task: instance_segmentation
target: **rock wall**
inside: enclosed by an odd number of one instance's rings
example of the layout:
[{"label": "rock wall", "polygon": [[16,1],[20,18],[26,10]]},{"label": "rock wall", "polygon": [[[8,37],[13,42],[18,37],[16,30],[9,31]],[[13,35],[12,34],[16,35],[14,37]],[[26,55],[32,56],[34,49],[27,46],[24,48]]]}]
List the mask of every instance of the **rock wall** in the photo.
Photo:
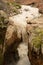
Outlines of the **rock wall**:
[{"label": "rock wall", "polygon": [[[31,65],[36,65],[37,64],[37,65],[43,65],[43,43],[42,43],[42,37],[43,37],[43,16],[40,17],[33,20],[33,22],[31,22],[32,24],[30,25],[31,28],[30,27],[29,44],[28,44],[28,56],[31,63]],[[33,23],[34,22],[34,23]],[[37,23],[36,22],[37,22]],[[29,27],[29,26],[28,27]]]}]

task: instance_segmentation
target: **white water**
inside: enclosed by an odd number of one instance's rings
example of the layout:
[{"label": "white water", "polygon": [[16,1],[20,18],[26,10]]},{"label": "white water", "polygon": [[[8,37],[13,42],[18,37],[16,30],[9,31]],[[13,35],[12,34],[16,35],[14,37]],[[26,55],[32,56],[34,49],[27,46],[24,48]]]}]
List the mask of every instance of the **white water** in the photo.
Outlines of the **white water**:
[{"label": "white water", "polygon": [[27,19],[29,21],[35,18],[40,16],[39,11],[39,10],[40,9],[29,6],[25,5],[21,5],[20,13],[21,11],[21,13],[8,18],[12,21],[13,21],[13,24],[16,25],[17,30],[17,34],[20,39],[21,37],[21,33],[22,35],[23,41],[26,42],[28,41],[28,38],[26,30],[27,23]]}]

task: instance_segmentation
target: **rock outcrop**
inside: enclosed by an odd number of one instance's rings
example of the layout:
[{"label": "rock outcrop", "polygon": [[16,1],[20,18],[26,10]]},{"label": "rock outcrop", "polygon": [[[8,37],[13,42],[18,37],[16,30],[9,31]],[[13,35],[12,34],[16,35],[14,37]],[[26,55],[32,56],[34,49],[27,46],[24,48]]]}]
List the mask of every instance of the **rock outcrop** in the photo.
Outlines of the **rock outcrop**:
[{"label": "rock outcrop", "polygon": [[6,31],[8,22],[8,18],[6,13],[2,10],[0,10],[0,65],[2,65],[3,61],[3,53],[4,49],[3,51],[4,46],[4,42]]},{"label": "rock outcrop", "polygon": [[[28,50],[28,56],[31,63],[31,65],[37,65],[35,64],[39,65],[43,65],[43,16],[40,17],[35,19],[31,22],[32,24],[30,26],[32,28],[29,29],[30,33],[29,37]],[[29,26],[28,26],[28,27],[29,27]]]}]

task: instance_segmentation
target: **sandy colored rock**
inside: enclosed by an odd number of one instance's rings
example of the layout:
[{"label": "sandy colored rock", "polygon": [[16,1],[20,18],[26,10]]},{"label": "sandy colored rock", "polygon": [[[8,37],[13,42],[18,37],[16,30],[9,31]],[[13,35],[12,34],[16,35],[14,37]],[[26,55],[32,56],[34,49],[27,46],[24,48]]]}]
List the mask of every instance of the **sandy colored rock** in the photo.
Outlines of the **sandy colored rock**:
[{"label": "sandy colored rock", "polygon": [[23,4],[29,4],[34,3],[38,3],[42,0],[14,0],[17,2]]},{"label": "sandy colored rock", "polygon": [[29,19],[27,19],[27,23],[30,24],[28,23],[33,24],[43,24],[43,15],[40,16],[29,21]]},{"label": "sandy colored rock", "polygon": [[39,12],[42,13],[43,13],[43,0],[41,4],[40,2],[37,7],[39,8]]}]

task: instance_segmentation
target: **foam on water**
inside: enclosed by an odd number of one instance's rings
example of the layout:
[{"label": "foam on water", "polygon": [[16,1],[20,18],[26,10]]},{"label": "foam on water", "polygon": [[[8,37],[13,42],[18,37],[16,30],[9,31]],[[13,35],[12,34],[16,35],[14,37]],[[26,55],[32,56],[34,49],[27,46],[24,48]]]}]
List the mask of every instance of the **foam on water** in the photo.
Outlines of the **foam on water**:
[{"label": "foam on water", "polygon": [[15,26],[16,24],[17,32],[18,37],[22,37],[20,35],[22,34],[23,41],[26,41],[28,37],[27,36],[26,30],[27,22],[26,22],[28,18],[29,21],[35,18],[40,16],[39,10],[40,9],[29,6],[25,5],[21,5],[21,7],[20,12],[22,12],[18,14],[11,17],[9,17],[12,22],[13,20],[14,24]]}]

